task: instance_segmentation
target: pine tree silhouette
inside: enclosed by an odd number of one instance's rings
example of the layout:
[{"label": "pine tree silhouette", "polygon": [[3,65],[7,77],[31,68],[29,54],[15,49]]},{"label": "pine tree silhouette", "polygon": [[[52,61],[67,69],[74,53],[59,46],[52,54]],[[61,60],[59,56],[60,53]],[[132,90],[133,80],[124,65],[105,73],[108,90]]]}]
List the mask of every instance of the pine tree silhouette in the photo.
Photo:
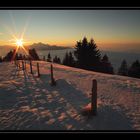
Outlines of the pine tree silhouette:
[{"label": "pine tree silhouette", "polygon": [[128,74],[128,68],[126,60],[124,59],[121,64],[120,69],[119,67],[118,74],[120,75],[127,76]]},{"label": "pine tree silhouette", "polygon": [[30,59],[35,60],[40,60],[38,55],[35,49],[33,48],[34,49],[29,49],[29,55]]},{"label": "pine tree silhouette", "polygon": [[56,56],[53,58],[53,62],[56,63],[60,64],[61,62],[60,58]]},{"label": "pine tree silhouette", "polygon": [[67,51],[66,53],[63,60],[62,64],[65,65],[67,65],[68,67],[69,61],[69,56]]},{"label": "pine tree silhouette", "polygon": [[112,65],[109,60],[108,56],[105,54],[101,60],[101,65],[102,63],[101,69],[102,67],[101,72],[112,74],[114,73]]},{"label": "pine tree silhouette", "polygon": [[49,62],[51,62],[51,55],[52,54],[48,53],[47,60]]},{"label": "pine tree silhouette", "polygon": [[11,61],[13,58],[15,50],[12,51],[10,50],[3,59],[3,61]]},{"label": "pine tree silhouette", "polygon": [[77,60],[77,65],[80,69],[81,68],[89,70],[93,70],[98,71],[100,70],[100,64],[101,56],[100,52],[97,48],[97,46],[93,39],[90,40],[90,42],[88,42],[86,37],[84,37],[82,41],[78,41],[75,48],[74,54]]},{"label": "pine tree silhouette", "polygon": [[75,63],[74,58],[71,51],[70,53],[69,51],[69,66],[74,67]]},{"label": "pine tree silhouette", "polygon": [[73,67],[75,66],[75,62],[74,58],[72,54],[72,52],[68,52],[70,53],[66,52],[65,56],[63,60],[63,65],[65,65]]},{"label": "pine tree silhouette", "polygon": [[134,61],[128,71],[128,76],[138,78],[140,78],[140,63],[137,59],[135,62]]}]

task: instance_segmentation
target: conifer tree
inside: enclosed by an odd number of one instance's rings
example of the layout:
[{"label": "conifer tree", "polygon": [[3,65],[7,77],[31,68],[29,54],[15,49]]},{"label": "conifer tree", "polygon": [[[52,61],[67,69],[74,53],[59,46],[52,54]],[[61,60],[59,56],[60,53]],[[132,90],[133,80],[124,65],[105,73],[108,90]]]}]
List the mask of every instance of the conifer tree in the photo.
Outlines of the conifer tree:
[{"label": "conifer tree", "polygon": [[128,68],[126,60],[124,59],[122,62],[120,67],[118,71],[118,74],[121,75],[127,76],[128,74]]},{"label": "conifer tree", "polygon": [[51,62],[51,55],[52,54],[48,53],[47,60],[49,62]]},{"label": "conifer tree", "polygon": [[114,73],[112,64],[111,64],[107,55],[105,54],[101,60],[101,69],[102,67],[101,72],[112,74]]},{"label": "conifer tree", "polygon": [[137,59],[135,62],[134,61],[128,71],[128,76],[138,78],[140,78],[140,63]]},{"label": "conifer tree", "polygon": [[101,56],[100,52],[97,48],[97,46],[93,39],[89,40],[91,41],[89,43],[86,37],[84,37],[82,41],[78,41],[75,48],[74,54],[77,60],[77,66],[80,68],[91,70],[100,71],[100,66]]}]

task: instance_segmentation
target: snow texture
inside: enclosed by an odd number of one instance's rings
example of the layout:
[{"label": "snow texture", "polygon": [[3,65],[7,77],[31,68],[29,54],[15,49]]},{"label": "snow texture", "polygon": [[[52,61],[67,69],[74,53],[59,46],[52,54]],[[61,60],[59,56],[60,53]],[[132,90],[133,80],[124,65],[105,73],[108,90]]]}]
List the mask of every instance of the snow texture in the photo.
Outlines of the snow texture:
[{"label": "snow texture", "polygon": [[[140,79],[133,78],[115,75],[111,75],[74,68],[69,67],[57,64],[53,64],[54,70],[54,77],[56,81],[57,85],[55,86],[50,86],[50,63],[48,62],[39,61],[40,71],[41,76],[39,79],[37,76],[37,72],[36,65],[37,61],[33,61],[33,70],[34,74],[32,75],[30,72],[29,62],[27,65],[27,71],[17,70],[14,63],[9,63],[7,62],[0,64],[0,130],[140,130]],[[93,78],[97,80],[97,116],[86,116],[82,115],[81,111],[85,106],[90,104],[91,100],[91,96],[92,82]]]}]

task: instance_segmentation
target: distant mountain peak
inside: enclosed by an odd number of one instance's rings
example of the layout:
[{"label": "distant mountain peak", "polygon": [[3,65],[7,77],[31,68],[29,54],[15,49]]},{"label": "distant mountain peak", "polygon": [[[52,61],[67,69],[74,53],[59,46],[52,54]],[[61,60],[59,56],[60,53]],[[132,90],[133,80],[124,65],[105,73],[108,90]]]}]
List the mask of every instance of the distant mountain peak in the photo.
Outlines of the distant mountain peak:
[{"label": "distant mountain peak", "polygon": [[34,48],[38,50],[55,50],[68,49],[72,47],[68,47],[53,45],[51,45],[40,42],[36,43],[34,43],[28,47],[30,48]]}]

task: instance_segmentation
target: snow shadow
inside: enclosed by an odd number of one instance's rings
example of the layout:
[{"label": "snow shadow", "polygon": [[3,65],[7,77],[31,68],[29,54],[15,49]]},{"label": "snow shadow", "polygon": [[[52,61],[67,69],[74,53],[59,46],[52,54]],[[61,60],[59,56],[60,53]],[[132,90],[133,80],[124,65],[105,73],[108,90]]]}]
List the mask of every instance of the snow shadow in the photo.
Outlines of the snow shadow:
[{"label": "snow shadow", "polygon": [[13,93],[11,95],[11,91],[1,90],[0,97],[0,109],[11,109],[17,102],[16,97],[15,99],[16,95],[17,94]]},{"label": "snow shadow", "polygon": [[101,105],[103,106],[99,106],[97,110],[97,116],[95,117],[89,121],[94,127],[95,125],[96,130],[123,130],[121,131],[128,130],[134,130],[133,125],[132,120],[127,118],[126,114],[124,112],[120,111],[117,110],[112,108],[111,106],[107,105]]},{"label": "snow shadow", "polygon": [[57,85],[52,87],[49,82],[50,82],[50,75],[45,74],[38,78],[35,76],[25,72],[19,74],[21,77],[17,80],[21,81],[22,85],[15,85],[15,89],[8,91],[6,97],[4,93],[0,95],[4,100],[1,104],[5,105],[5,100],[7,105],[8,106],[0,106],[0,129],[3,130],[119,130],[131,130],[131,122],[124,116],[126,115],[121,113],[113,109],[109,106],[101,105],[103,106],[98,106],[98,112],[97,116],[90,117],[90,118],[86,116],[82,116],[81,112],[82,108],[90,102],[90,100],[81,90],[77,89],[64,79],[60,79],[56,80]]}]

